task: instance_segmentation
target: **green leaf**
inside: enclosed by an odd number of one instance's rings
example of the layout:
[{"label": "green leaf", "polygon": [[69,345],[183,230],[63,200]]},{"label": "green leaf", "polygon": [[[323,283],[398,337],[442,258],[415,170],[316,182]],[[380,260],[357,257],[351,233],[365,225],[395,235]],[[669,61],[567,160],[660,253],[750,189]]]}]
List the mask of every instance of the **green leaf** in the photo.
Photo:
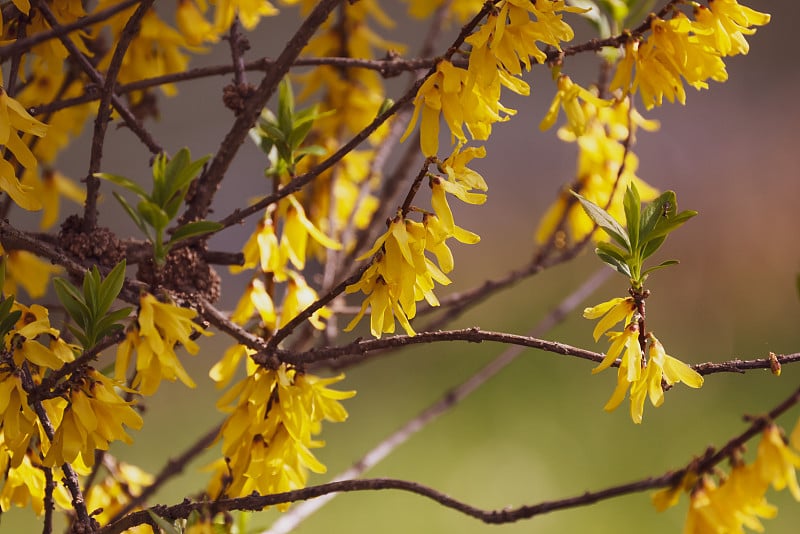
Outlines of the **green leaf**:
[{"label": "green leaf", "polygon": [[628,277],[628,278],[632,278],[632,274],[630,269],[626,262],[620,260],[616,257],[608,254],[598,248],[595,251],[598,256],[601,260],[609,265],[622,274]]},{"label": "green leaf", "polygon": [[642,278],[646,277],[652,272],[656,270],[661,269],[673,265],[679,264],[679,260],[666,260],[655,266],[649,268],[645,270],[642,274]]},{"label": "green leaf", "polygon": [[318,145],[311,145],[294,151],[295,161],[297,161],[299,157],[306,156],[304,155],[324,156],[327,154],[327,150],[323,147]]},{"label": "green leaf", "polygon": [[94,329],[96,338],[98,340],[124,327],[116,323],[129,317],[132,307],[126,307],[112,312],[104,316],[101,320],[97,322]]},{"label": "green leaf", "polygon": [[643,261],[657,251],[666,239],[666,236],[662,236],[648,241],[642,244],[640,258]]},{"label": "green leaf", "polygon": [[314,123],[311,120],[295,127],[288,136],[287,141],[288,146],[293,150],[297,150],[306,138]]},{"label": "green leaf", "polygon": [[98,316],[96,314],[99,289],[100,281],[99,283],[100,276],[96,265],[94,265],[91,270],[89,270],[85,273],[83,281],[83,298],[86,305],[89,310],[89,316],[90,320]]},{"label": "green leaf", "polygon": [[294,103],[294,99],[291,84],[287,76],[279,83],[278,108],[278,127],[286,134],[292,131],[293,127]]},{"label": "green leaf", "polygon": [[638,251],[639,237],[641,201],[640,196],[637,189],[632,182],[627,189],[623,199],[624,213],[625,211],[627,229],[632,251]]},{"label": "green leaf", "polygon": [[661,218],[668,218],[674,214],[676,209],[676,194],[672,191],[665,191],[645,207],[642,214],[640,225],[640,238],[643,242],[649,238],[649,234],[653,231]]},{"label": "green leaf", "polygon": [[179,153],[181,157],[182,166],[174,170],[174,174],[168,175],[169,183],[169,188],[167,192],[166,200],[171,200],[176,193],[182,192],[180,200],[182,202],[188,187],[209,159],[210,155],[205,156],[195,161],[190,161],[190,152],[186,149],[182,149]]},{"label": "green leaf", "polygon": [[84,332],[84,331],[75,325],[70,324],[66,326],[73,335],[79,342],[81,346],[85,349],[91,348],[94,344]]},{"label": "green leaf", "polygon": [[88,327],[91,317],[91,312],[85,303],[84,298],[72,284],[65,280],[60,278],[54,278],[53,283],[56,294],[59,300],[67,312],[77,325],[84,329]]},{"label": "green leaf", "polygon": [[225,226],[217,222],[203,220],[189,223],[178,228],[173,233],[169,242],[170,245],[174,244],[182,240],[220,230]]},{"label": "green leaf", "polygon": [[626,251],[632,252],[631,245],[626,232],[622,226],[606,211],[577,193],[571,192],[579,201],[584,210],[591,219],[613,239],[619,243]]},{"label": "green leaf", "polygon": [[149,198],[149,195],[136,183],[124,177],[118,175],[107,173],[94,173],[95,177],[107,180],[115,184],[125,188],[143,198]]},{"label": "green leaf", "polygon": [[164,531],[165,534],[181,534],[180,530],[174,525],[170,522],[163,518],[157,515],[152,511],[148,509],[147,512],[160,529]]},{"label": "green leaf", "polygon": [[144,222],[137,212],[136,212],[124,198],[116,192],[112,192],[114,196],[126,212],[135,223],[140,230],[151,240],[150,234]]},{"label": "green leaf", "polygon": [[655,228],[649,235],[650,238],[656,238],[667,235],[698,214],[698,212],[691,210],[686,210],[674,216],[667,220],[663,218],[659,221]]},{"label": "green leaf", "polygon": [[166,189],[166,167],[168,159],[166,153],[162,152],[155,156],[152,170],[153,180],[153,192],[152,196],[148,198],[160,206],[165,200],[164,196]]},{"label": "green leaf", "polygon": [[154,203],[146,200],[143,200],[138,204],[137,209],[138,212],[145,221],[157,231],[165,229],[169,222],[169,218],[162,208]]},{"label": "green leaf", "polygon": [[261,126],[263,130],[269,139],[274,143],[286,143],[287,135],[275,125],[271,123],[262,123]]},{"label": "green leaf", "polygon": [[[7,315],[0,319],[0,339],[4,338],[6,334],[10,332],[22,315],[22,310],[15,310]],[[10,298],[9,300],[14,301]]]},{"label": "green leaf", "polygon": [[124,259],[116,265],[102,282],[99,289],[97,307],[97,317],[101,317],[106,314],[110,307],[121,291],[125,277],[126,262]]}]

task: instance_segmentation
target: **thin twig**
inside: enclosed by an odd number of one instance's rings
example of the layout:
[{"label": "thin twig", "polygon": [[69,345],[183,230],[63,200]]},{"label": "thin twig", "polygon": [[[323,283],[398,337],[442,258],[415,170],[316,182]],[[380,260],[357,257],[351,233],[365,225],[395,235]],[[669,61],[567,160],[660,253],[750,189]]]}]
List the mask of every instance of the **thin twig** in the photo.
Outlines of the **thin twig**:
[{"label": "thin twig", "polygon": [[[114,107],[134,134],[145,144],[152,154],[157,154],[163,151],[161,147],[153,138],[150,133],[145,130],[125,104],[117,96],[112,94],[111,101]],[[100,86],[104,86],[104,78],[68,37],[63,35],[58,37],[71,55],[77,62],[81,68],[90,78],[92,82]],[[46,2],[39,2],[38,8],[47,22],[53,27],[58,26],[59,22]]]},{"label": "thin twig", "polygon": [[135,496],[118,512],[107,523],[113,523],[121,518],[144,503],[170,479],[182,473],[187,464],[201,454],[213,443],[217,436],[222,425],[218,424],[203,435],[198,439],[188,448],[176,458],[168,460],[162,469],[156,476],[151,484],[144,488],[139,494]]},{"label": "thin twig", "polygon": [[124,0],[104,10],[99,11],[68,24],[60,24],[53,26],[48,30],[40,32],[22,39],[17,39],[13,43],[0,47],[0,63],[4,62],[8,58],[19,52],[25,52],[37,45],[55,37],[60,38],[74,31],[89,27],[94,24],[108,19],[122,11],[123,11],[142,0]]},{"label": "thin twig", "polygon": [[262,109],[278,87],[280,81],[295,61],[303,48],[318,28],[327,18],[331,10],[338,4],[340,0],[320,0],[292,37],[288,41],[284,49],[254,92],[245,102],[243,110],[237,116],[232,126],[221,143],[219,149],[205,171],[197,181],[195,192],[191,199],[187,199],[189,206],[181,220],[188,221],[204,218],[208,214],[212,200],[229,166],[260,114]]},{"label": "thin twig", "polygon": [[100,179],[94,176],[100,169],[105,136],[112,109],[111,102],[114,95],[114,87],[126,53],[132,41],[139,31],[141,19],[153,4],[154,0],[143,0],[127,21],[123,29],[107,70],[96,117],[92,139],[89,167],[85,180],[86,186],[86,197],[83,224],[83,231],[89,233],[97,226],[97,202],[100,186]]}]

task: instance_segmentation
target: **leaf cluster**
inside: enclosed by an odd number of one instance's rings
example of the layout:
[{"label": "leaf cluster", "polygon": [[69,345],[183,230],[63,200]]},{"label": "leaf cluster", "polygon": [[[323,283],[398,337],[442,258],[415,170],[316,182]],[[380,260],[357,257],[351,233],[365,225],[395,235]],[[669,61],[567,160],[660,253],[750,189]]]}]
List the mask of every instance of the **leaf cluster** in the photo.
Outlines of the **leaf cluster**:
[{"label": "leaf cluster", "polygon": [[177,216],[191,184],[209,158],[208,155],[192,162],[188,148],[181,148],[171,160],[163,152],[155,157],[153,167],[153,190],[149,194],[135,182],[122,176],[108,173],[97,173],[95,176],[112,182],[134,193],[140,199],[135,209],[117,192],[112,193],[153,246],[153,254],[157,265],[163,265],[169,250],[180,241],[221,229],[221,224],[206,220],[190,222],[175,229],[165,244],[164,234],[168,226]]},{"label": "leaf cluster", "polygon": [[75,322],[75,326],[67,325],[70,330],[80,342],[84,349],[89,349],[96,345],[99,340],[118,331],[124,327],[117,323],[128,316],[133,308],[128,307],[113,311],[109,313],[109,309],[121,291],[124,282],[126,263],[124,259],[113,268],[106,278],[102,278],[96,265],[85,273],[81,290],[65,279],[55,278],[53,282],[57,296],[71,318]]},{"label": "leaf cluster", "polygon": [[697,211],[687,210],[678,213],[676,197],[674,191],[666,191],[642,209],[641,199],[635,185],[631,184],[626,191],[623,202],[626,220],[625,228],[605,210],[577,193],[573,193],[589,217],[612,239],[613,243],[599,242],[595,251],[600,259],[630,279],[633,289],[640,289],[650,273],[666,266],[677,264],[678,260],[668,260],[643,270],[644,260],[651,256],[661,247],[667,236],[691,218],[697,215]]},{"label": "leaf cluster", "polygon": [[323,147],[316,145],[302,146],[311,130],[315,120],[330,114],[331,112],[320,113],[317,105],[295,112],[294,96],[288,78],[284,78],[279,85],[278,98],[278,110],[277,117],[269,109],[264,109],[257,124],[250,130],[250,138],[268,155],[271,165],[264,173],[269,177],[279,177],[286,174],[294,175],[296,166],[306,155],[324,156],[326,152]]}]

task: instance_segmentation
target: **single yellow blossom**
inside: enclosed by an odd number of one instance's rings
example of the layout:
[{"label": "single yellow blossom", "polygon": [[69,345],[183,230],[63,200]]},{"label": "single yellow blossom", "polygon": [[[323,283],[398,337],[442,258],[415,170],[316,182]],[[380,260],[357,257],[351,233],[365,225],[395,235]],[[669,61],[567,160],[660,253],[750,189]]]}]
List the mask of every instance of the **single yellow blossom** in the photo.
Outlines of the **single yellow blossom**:
[{"label": "single yellow blossom", "polygon": [[739,5],[737,0],[710,0],[707,7],[695,3],[694,15],[696,20],[695,27],[711,30],[706,33],[698,32],[697,38],[701,42],[710,46],[716,50],[723,56],[730,56],[749,53],[749,44],[744,36],[755,34],[756,30],[751,26],[763,26],[770,22],[770,15],[758,12],[748,7]]},{"label": "single yellow blossom", "polygon": [[583,317],[589,319],[601,319],[596,326],[593,332],[593,336],[596,342],[606,332],[618,323],[624,320],[626,325],[630,322],[636,310],[635,300],[631,297],[618,297],[589,308],[585,308],[583,312]]},{"label": "single yellow blossom", "polygon": [[272,299],[267,291],[263,281],[255,277],[250,283],[240,298],[234,311],[231,316],[231,320],[236,323],[243,325],[247,323],[255,312],[257,311],[265,327],[271,329],[275,327],[277,317]]},{"label": "single yellow blossom", "polygon": [[588,117],[585,111],[585,107],[580,104],[579,99],[592,104],[596,107],[605,107],[611,105],[611,102],[601,99],[590,91],[575,83],[567,75],[560,75],[558,79],[558,90],[548,111],[539,126],[540,130],[545,131],[554,125],[558,117],[559,111],[563,107],[567,120],[568,128],[577,136],[583,135],[586,131]]},{"label": "single yellow blossom", "polygon": [[778,491],[788,487],[795,500],[800,501],[800,491],[795,470],[800,467],[800,455],[788,447],[782,435],[781,430],[773,423],[766,428],[758,447],[757,458],[755,465],[762,479],[770,483]]}]

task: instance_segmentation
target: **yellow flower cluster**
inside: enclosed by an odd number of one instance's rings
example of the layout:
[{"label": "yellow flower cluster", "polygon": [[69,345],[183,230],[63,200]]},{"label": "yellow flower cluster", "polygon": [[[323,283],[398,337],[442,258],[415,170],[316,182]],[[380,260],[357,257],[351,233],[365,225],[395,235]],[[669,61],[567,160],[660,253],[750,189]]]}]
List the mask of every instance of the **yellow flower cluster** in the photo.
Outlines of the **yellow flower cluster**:
[{"label": "yellow flower cluster", "polygon": [[[624,219],[623,199],[625,191],[631,184],[635,185],[643,201],[652,200],[657,196],[657,191],[637,176],[638,158],[630,148],[638,128],[653,132],[660,126],[657,122],[644,119],[632,106],[629,98],[615,101],[609,105],[598,105],[597,98],[590,97],[590,93],[569,81],[558,84],[565,88],[563,97],[555,97],[567,112],[568,124],[559,130],[559,137],[564,141],[576,143],[579,151],[576,182],[562,192],[558,199],[553,203],[542,218],[536,233],[537,242],[543,243],[551,239],[557,230],[567,230],[573,242],[579,242],[595,231],[595,225],[568,190],[573,190],[599,206],[603,207],[616,219]],[[606,234],[598,230],[591,236],[598,240],[607,239]],[[555,119],[546,117],[542,124],[549,126]],[[550,112],[558,113],[558,107],[552,108]]]},{"label": "yellow flower cluster", "polygon": [[67,462],[71,464],[77,461],[91,467],[95,462],[95,450],[108,450],[110,442],[117,440],[132,444],[132,439],[127,433],[123,425],[133,429],[140,429],[143,424],[142,417],[131,407],[132,403],[122,399],[116,391],[121,385],[91,368],[85,377],[73,383],[68,396],[68,403],[61,414],[52,443],[43,442],[42,447],[44,455],[43,465],[50,467]]},{"label": "yellow flower cluster", "polygon": [[[800,501],[800,487],[797,482],[796,469],[800,468],[800,455],[797,451],[799,443],[787,444],[779,427],[771,423],[764,431],[758,447],[755,461],[748,465],[736,457],[730,473],[717,486],[710,476],[689,477],[680,485],[660,491],[653,495],[653,504],[659,512],[678,503],[681,491],[690,491],[690,505],[684,529],[685,534],[695,534],[731,532],[744,532],[743,527],[762,533],[764,528],[760,520],[776,517],[777,508],[767,502],[765,495],[770,486],[779,491],[788,488],[795,500]],[[800,423],[794,432],[800,432]]]},{"label": "yellow flower cluster", "polygon": [[460,145],[468,141],[464,128],[474,140],[487,140],[493,123],[506,120],[516,111],[504,106],[499,102],[502,86],[518,94],[527,95],[530,91],[529,85],[517,77],[522,73],[522,66],[529,71],[532,58],[543,63],[547,56],[537,47],[536,42],[543,42],[560,50],[560,43],[575,37],[571,27],[562,20],[562,12],[582,12],[586,10],[566,6],[563,0],[555,1],[501,0],[482,26],[465,40],[471,47],[468,69],[461,68],[446,60],[439,62],[434,73],[427,78],[418,91],[415,101],[415,109],[404,138],[411,133],[419,117],[421,148],[424,155],[429,157],[437,155],[439,138],[439,119],[443,116],[452,136]]},{"label": "yellow flower cluster", "polygon": [[684,104],[686,96],[683,80],[696,89],[707,89],[709,78],[718,82],[725,82],[728,77],[723,57],[747,53],[750,47],[743,36],[755,33],[753,26],[763,26],[769,22],[770,16],[738,4],[737,0],[711,0],[707,8],[695,4],[694,20],[679,11],[675,11],[673,17],[668,20],[656,18],[651,22],[651,35],[645,40],[634,39],[626,43],[624,57],[620,62],[610,88],[632,94],[638,90],[646,109],[662,105],[663,99]]},{"label": "yellow flower cluster", "polygon": [[704,382],[702,376],[681,361],[667,354],[658,339],[650,331],[645,338],[648,346],[648,359],[644,359],[643,345],[640,335],[636,305],[632,297],[613,299],[584,310],[584,317],[591,319],[600,319],[593,333],[595,340],[621,321],[626,325],[622,332],[607,332],[611,344],[604,359],[591,373],[596,374],[608,368],[623,354],[619,364],[617,385],[604,410],[613,411],[621,404],[630,388],[630,414],[634,423],[641,424],[645,399],[649,396],[651,403],[656,407],[660,406],[664,399],[662,381],[668,385],[672,385],[681,382],[692,388],[700,388]]},{"label": "yellow flower cluster", "polygon": [[224,458],[213,465],[215,473],[208,490],[212,498],[245,496],[252,493],[269,494],[298,489],[305,486],[309,470],[319,473],[325,472],[325,466],[312,454],[311,449],[323,446],[323,442],[313,439],[320,432],[322,420],[341,422],[347,418],[347,413],[339,401],[351,397],[356,393],[331,390],[328,386],[342,380],[343,376],[324,379],[282,366],[276,370],[269,370],[248,363],[248,376],[233,387],[218,401],[218,408],[230,413],[220,432]]},{"label": "yellow flower cluster", "polygon": [[[0,85],[0,144],[12,154],[17,162],[25,169],[34,170],[38,164],[36,158],[28,146],[20,137],[20,132],[43,138],[47,131],[46,125],[32,117],[18,101],[10,97]],[[4,158],[0,162],[0,189],[9,195],[14,202],[24,209],[33,211],[41,209],[41,202],[33,193],[32,188],[22,185],[16,173],[13,163]]]},{"label": "yellow flower cluster", "polygon": [[[243,293],[231,317],[232,321],[242,325],[247,324],[257,311],[263,327],[271,330],[284,325],[317,300],[317,292],[308,285],[299,271],[305,267],[309,242],[313,240],[325,248],[339,250],[341,245],[321,232],[308,218],[302,205],[294,195],[289,195],[279,203],[278,211],[268,208],[256,229],[243,247],[244,265],[230,269],[237,273],[247,269],[260,268]],[[260,275],[268,277],[271,282],[288,282],[280,312],[276,311],[272,297]],[[315,328],[321,329],[325,326],[320,317],[330,317],[330,311],[324,307],[308,319]],[[284,220],[280,240],[275,233],[274,222],[277,218]]]},{"label": "yellow flower cluster", "polygon": [[192,320],[198,315],[196,311],[180,307],[168,302],[161,302],[154,296],[145,292],[140,298],[138,318],[128,331],[125,340],[118,346],[114,374],[117,380],[124,382],[134,350],[136,350],[135,375],[131,383],[133,388],[143,395],[151,395],[155,393],[164,379],[172,381],[178,379],[189,387],[195,387],[195,383],[186,372],[175,352],[176,347],[180,342],[190,354],[197,354],[199,348],[192,338],[193,334],[211,335]]},{"label": "yellow flower cluster", "polygon": [[[424,299],[432,306],[438,306],[439,302],[433,291],[435,284],[448,285],[450,281],[446,274],[452,270],[454,265],[452,253],[446,243],[450,237],[467,244],[479,243],[479,236],[456,225],[447,198],[447,192],[470,204],[483,204],[487,196],[471,190],[486,191],[487,186],[481,175],[466,167],[470,160],[485,155],[483,148],[469,148],[461,151],[459,146],[448,159],[438,165],[444,176],[430,175],[431,201],[434,213],[423,213],[422,222],[411,220],[399,210],[390,223],[387,231],[377,240],[372,249],[358,259],[365,259],[374,255],[373,261],[357,283],[347,287],[346,293],[363,292],[366,296],[358,313],[344,330],[352,330],[371,306],[371,333],[376,337],[395,331],[396,318],[409,336],[416,334],[408,321],[416,316],[416,302]],[[438,266],[425,255],[427,250],[437,258]]]},{"label": "yellow flower cluster", "polygon": [[[29,506],[38,515],[43,515],[46,484],[45,475],[39,458],[35,458],[31,450],[21,458],[19,465],[12,465],[9,461],[9,456],[4,452],[0,454],[0,472],[5,473],[5,480],[0,491],[0,510],[5,513],[14,506],[24,508]],[[70,510],[71,500],[68,492],[63,485],[56,485],[53,494],[54,501],[61,508]],[[54,480],[59,480],[63,475],[58,467],[54,471]]]}]

